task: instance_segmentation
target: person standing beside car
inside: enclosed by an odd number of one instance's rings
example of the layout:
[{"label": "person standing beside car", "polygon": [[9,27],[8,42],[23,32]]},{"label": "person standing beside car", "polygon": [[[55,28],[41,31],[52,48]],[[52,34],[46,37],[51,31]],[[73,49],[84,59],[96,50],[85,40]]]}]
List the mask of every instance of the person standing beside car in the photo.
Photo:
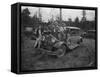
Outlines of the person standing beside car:
[{"label": "person standing beside car", "polygon": [[37,36],[36,41],[34,45],[35,48],[40,48],[41,42],[41,41],[43,37],[42,38],[41,26],[39,26],[39,27],[36,32],[36,33],[38,37]]}]

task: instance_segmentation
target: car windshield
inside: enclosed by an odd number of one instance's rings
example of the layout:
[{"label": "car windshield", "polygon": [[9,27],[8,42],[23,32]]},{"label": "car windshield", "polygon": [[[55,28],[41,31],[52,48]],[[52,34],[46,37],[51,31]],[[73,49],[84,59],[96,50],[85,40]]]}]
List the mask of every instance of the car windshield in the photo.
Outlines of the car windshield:
[{"label": "car windshield", "polygon": [[73,36],[81,35],[79,34],[81,33],[80,29],[69,29],[69,34]]},{"label": "car windshield", "polygon": [[95,31],[94,30],[90,30],[86,33],[95,33]]}]

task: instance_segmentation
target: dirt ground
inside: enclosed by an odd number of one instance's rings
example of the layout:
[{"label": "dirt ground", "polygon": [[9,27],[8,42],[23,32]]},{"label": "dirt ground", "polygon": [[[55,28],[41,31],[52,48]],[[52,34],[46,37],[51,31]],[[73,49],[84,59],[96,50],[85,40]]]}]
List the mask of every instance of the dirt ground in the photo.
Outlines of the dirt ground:
[{"label": "dirt ground", "polygon": [[[84,67],[89,67],[94,66],[95,58],[95,40],[91,39],[84,39],[82,44],[80,46],[66,54],[65,55],[65,56],[58,58],[54,56],[46,55],[40,55],[42,51],[43,50],[34,49],[33,47],[25,49],[22,49],[21,54],[22,60],[21,58],[22,62],[21,66],[22,70],[34,70],[49,69],[54,69],[65,68],[69,68]],[[36,52],[38,53],[34,55],[35,52]]]}]

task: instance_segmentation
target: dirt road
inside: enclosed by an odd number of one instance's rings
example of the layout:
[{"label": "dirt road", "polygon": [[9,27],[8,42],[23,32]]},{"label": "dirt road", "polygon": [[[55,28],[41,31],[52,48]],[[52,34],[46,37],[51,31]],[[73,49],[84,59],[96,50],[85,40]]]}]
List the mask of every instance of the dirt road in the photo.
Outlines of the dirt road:
[{"label": "dirt road", "polygon": [[[64,54],[66,55],[60,58],[58,58],[54,56],[43,55],[43,56],[34,55],[34,51],[37,51],[37,50],[32,48],[30,49],[25,50],[27,51],[22,51],[22,70],[33,70],[48,69],[54,69],[65,68],[69,68],[84,67],[92,66],[94,65],[95,57],[95,40],[91,39],[84,39],[82,44],[80,46],[66,54]],[[40,54],[41,54],[41,53],[37,53]],[[39,49],[38,51],[39,52]]]}]

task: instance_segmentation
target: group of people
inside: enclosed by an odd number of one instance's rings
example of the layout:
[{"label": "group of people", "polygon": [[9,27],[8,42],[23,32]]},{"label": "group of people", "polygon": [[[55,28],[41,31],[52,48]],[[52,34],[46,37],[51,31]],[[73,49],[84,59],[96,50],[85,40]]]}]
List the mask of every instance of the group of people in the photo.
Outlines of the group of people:
[{"label": "group of people", "polygon": [[[45,40],[45,35],[43,35],[42,29],[40,25],[36,30],[35,33],[36,31],[37,36],[34,46],[36,48],[40,48],[41,44],[41,41],[44,40]],[[51,35],[53,36],[58,40],[62,41],[66,41],[69,36],[68,32],[67,31],[64,31],[60,32],[52,32]]]}]

